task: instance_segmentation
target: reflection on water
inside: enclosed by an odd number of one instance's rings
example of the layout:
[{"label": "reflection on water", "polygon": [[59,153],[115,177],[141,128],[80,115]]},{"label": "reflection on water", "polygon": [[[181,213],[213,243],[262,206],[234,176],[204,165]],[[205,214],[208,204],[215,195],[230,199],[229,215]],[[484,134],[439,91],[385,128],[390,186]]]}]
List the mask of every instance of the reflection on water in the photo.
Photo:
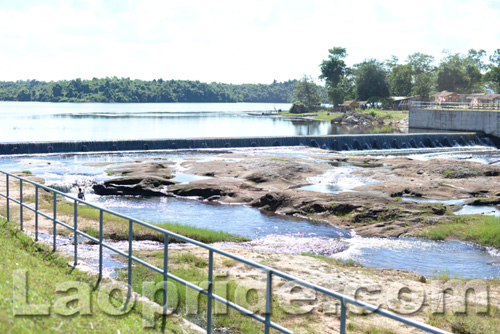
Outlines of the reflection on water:
[{"label": "reflection on water", "polygon": [[490,206],[477,206],[465,205],[461,210],[454,212],[455,214],[460,215],[489,215],[493,216],[500,217],[500,211],[498,208]]},{"label": "reflection on water", "polygon": [[412,271],[428,276],[432,276],[441,272],[447,272],[451,277],[455,276],[463,278],[489,278],[500,277],[500,259],[496,250],[458,241],[433,241],[411,238],[364,238],[356,237],[345,240],[350,246],[347,250],[334,256],[340,259],[353,259],[366,266],[380,268],[395,268]]},{"label": "reflection on water", "polygon": [[183,183],[187,183],[199,180],[210,179],[210,177],[194,175],[192,174],[178,173],[177,172],[172,180],[180,183],[183,184]]},{"label": "reflection on water", "polygon": [[0,124],[0,142],[47,141],[88,140],[111,140],[175,138],[230,137],[313,135],[319,135],[353,133],[368,133],[369,129],[357,128],[350,129],[332,125],[328,122],[309,120],[292,120],[282,117],[252,116],[247,113],[289,109],[290,104],[256,103],[160,103],[130,104],[108,103],[51,103],[29,102],[0,102],[0,116],[3,120]]},{"label": "reflection on water", "polygon": [[88,200],[94,203],[124,214],[146,221],[158,224],[165,222],[174,222],[184,225],[189,225],[197,227],[223,231],[248,237],[253,239],[277,233],[284,235],[299,237],[310,236],[319,236],[334,238],[350,235],[350,232],[328,225],[307,220],[263,213],[257,209],[238,205],[225,205],[175,198],[149,198],[102,196],[91,196]]},{"label": "reflection on water", "polygon": [[447,200],[439,200],[427,198],[423,198],[405,197],[400,198],[404,201],[409,201],[419,203],[437,203],[451,205],[464,205],[465,201],[466,200],[461,199]]},{"label": "reflection on water", "polygon": [[460,199],[454,200],[446,200],[424,199],[418,199],[410,197],[403,197],[402,200],[415,202],[422,203],[437,203],[451,205],[460,205],[463,207],[459,210],[454,212],[454,214],[459,215],[489,215],[493,216],[500,217],[500,210],[493,206],[479,206],[465,205],[465,200]]},{"label": "reflection on water", "polygon": [[359,167],[337,167],[328,171],[321,175],[310,177],[306,180],[312,184],[304,186],[297,189],[327,193],[337,193],[349,191],[359,186],[381,182],[379,181],[352,175],[352,171]]}]

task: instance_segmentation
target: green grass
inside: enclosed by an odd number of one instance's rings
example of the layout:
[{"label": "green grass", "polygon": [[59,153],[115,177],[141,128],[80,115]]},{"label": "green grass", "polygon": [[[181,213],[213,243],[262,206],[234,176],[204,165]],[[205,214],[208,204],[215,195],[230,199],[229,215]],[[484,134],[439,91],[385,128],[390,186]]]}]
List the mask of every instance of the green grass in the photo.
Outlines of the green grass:
[{"label": "green grass", "polygon": [[[372,108],[364,110],[360,109],[356,109],[356,112],[360,113],[369,114],[375,117],[381,117],[387,120],[399,120],[403,119],[409,115],[409,111],[393,110],[381,110]],[[295,114],[287,112],[280,113],[281,116],[292,117],[310,117],[317,120],[330,121],[344,114],[342,113],[337,113],[326,111],[320,111],[318,112],[310,112],[302,114]],[[316,115],[314,116],[308,116],[310,115]]]},{"label": "green grass", "polygon": [[321,111],[317,112],[309,112],[301,114],[300,114],[285,112],[280,113],[280,116],[291,117],[309,117],[316,120],[326,121],[330,121],[342,115],[344,113],[336,113],[325,111]]},{"label": "green grass", "polygon": [[[0,242],[2,246],[2,261],[0,261],[0,333],[35,333],[39,334],[60,333],[140,333],[145,332],[142,326],[142,316],[134,309],[125,315],[119,316],[111,316],[102,311],[97,302],[97,295],[99,290],[95,291],[96,277],[74,270],[68,265],[68,261],[61,256],[51,252],[47,246],[34,242],[23,233],[19,231],[10,223],[0,220]],[[57,287],[69,282],[75,282],[89,287],[90,301],[92,306],[90,314],[84,315],[79,314],[63,316],[53,304],[64,297],[74,296],[76,292],[71,290],[65,293],[56,292]],[[30,305],[43,305],[52,306],[49,315],[14,315],[13,310],[15,304],[13,298],[13,287],[19,288],[21,283],[14,280],[18,271],[27,273],[27,279],[28,301]],[[180,319],[174,318],[167,318],[164,332],[159,328],[147,331],[153,333],[161,332],[172,333],[180,333],[181,329],[177,323]],[[79,303],[71,302],[63,304],[68,309],[81,307]],[[111,297],[114,301],[120,301],[115,298]],[[20,291],[26,291],[23,287]]]},{"label": "green grass", "polygon": [[458,334],[493,334],[500,333],[500,313],[497,307],[490,305],[488,313],[483,315],[473,314],[430,314],[429,324]]},{"label": "green grass", "polygon": [[464,280],[463,276],[456,274],[455,273],[452,277],[447,269],[442,271],[440,271],[433,274],[432,277],[434,279],[442,281],[457,280]]},{"label": "green grass", "polygon": [[370,326],[368,327],[363,329],[362,333],[365,334],[397,334],[397,332],[391,329],[380,327]]},{"label": "green grass", "polygon": [[500,248],[500,218],[492,216],[476,216],[474,217],[456,217],[450,222],[429,227],[421,232],[421,236],[433,240],[444,240],[451,237],[462,240],[474,242],[482,245]]},{"label": "green grass", "polygon": [[318,112],[317,116],[313,117],[315,118],[313,119],[325,121],[330,121],[342,115],[342,113],[333,113],[325,111],[322,111]]},{"label": "green grass", "polygon": [[22,173],[28,175],[32,175],[32,172],[28,170],[23,170]]},{"label": "green grass", "polygon": [[303,256],[307,256],[325,261],[327,264],[332,265],[339,267],[364,267],[361,264],[351,259],[346,260],[344,261],[330,257],[323,255],[316,254],[310,253],[304,253],[300,254]]},{"label": "green grass", "polygon": [[369,133],[372,134],[386,133],[390,133],[394,132],[394,127],[387,125],[385,125],[381,127],[375,127],[377,128],[370,129]]},{"label": "green grass", "polygon": [[357,109],[356,108],[356,112],[360,113],[369,114],[374,117],[381,117],[385,119],[394,120],[399,120],[403,119],[409,115],[409,112],[404,110],[383,110],[371,108],[365,110]]},{"label": "green grass", "polygon": [[196,227],[187,225],[183,225],[176,223],[152,223],[152,224],[178,234],[191,238],[204,243],[225,242],[238,242],[251,241],[248,238],[238,235],[227,233],[227,232],[211,230]]}]

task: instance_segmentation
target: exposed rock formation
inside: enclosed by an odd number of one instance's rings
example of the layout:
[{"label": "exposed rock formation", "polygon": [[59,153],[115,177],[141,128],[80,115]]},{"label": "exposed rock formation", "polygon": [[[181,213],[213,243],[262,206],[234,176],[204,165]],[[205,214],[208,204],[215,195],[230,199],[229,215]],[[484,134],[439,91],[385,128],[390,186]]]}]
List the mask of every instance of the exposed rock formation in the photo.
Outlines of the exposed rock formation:
[{"label": "exposed rock formation", "polygon": [[93,186],[94,192],[99,195],[111,195],[154,196],[166,196],[166,186],[176,183],[170,180],[173,176],[170,169],[163,164],[152,162],[146,163],[132,164],[106,170],[111,173],[123,176],[115,178]]},{"label": "exposed rock formation", "polygon": [[374,117],[369,114],[363,114],[355,112],[348,112],[330,121],[333,124],[341,124],[356,125],[364,127],[369,127],[373,126],[382,125],[384,122],[383,118],[379,117]]},{"label": "exposed rock formation", "polygon": [[307,112],[306,108],[303,104],[299,103],[294,103],[290,109],[290,113],[299,114],[301,114]]}]

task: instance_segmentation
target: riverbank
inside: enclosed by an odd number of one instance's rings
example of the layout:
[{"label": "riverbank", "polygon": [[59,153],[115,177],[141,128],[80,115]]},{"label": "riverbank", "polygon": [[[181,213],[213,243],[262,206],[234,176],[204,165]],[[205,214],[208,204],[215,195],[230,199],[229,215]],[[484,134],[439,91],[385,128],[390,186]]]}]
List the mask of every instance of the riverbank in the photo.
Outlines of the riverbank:
[{"label": "riverbank", "polygon": [[[397,312],[404,316],[452,331],[459,329],[472,333],[495,333],[499,331],[498,323],[499,315],[497,311],[500,306],[499,282],[495,280],[477,281],[451,279],[443,275],[435,279],[397,270],[367,268],[350,261],[344,262],[327,257],[310,254],[286,255],[220,246],[226,251],[249,260],[268,266],[313,283],[374,305]],[[36,330],[41,333],[57,327],[62,331],[67,328],[110,333],[117,330],[127,332],[132,328],[141,331],[140,326],[144,325],[140,315],[141,307],[137,306],[124,316],[114,317],[95,309],[90,316],[85,314],[84,305],[80,303],[74,310],[60,303],[50,316],[17,317],[12,315],[12,288],[9,284],[11,272],[18,273],[24,269],[28,274],[30,305],[57,304],[58,299],[67,298],[53,292],[62,284],[79,281],[79,287],[95,285],[96,275],[89,273],[83,273],[67,265],[69,260],[65,254],[59,252],[55,254],[41,242],[35,243],[12,225],[2,220],[0,224],[0,236],[6,260],[0,264],[2,279],[7,285],[0,288],[0,294],[7,293],[2,299],[4,306],[0,310],[0,328],[7,331],[14,330],[23,333]],[[321,332],[334,334],[339,332],[339,303],[334,299],[324,298],[309,289],[299,289],[292,283],[286,283],[277,277],[272,280],[275,292],[273,301],[272,320],[299,333]],[[257,313],[263,313],[265,309],[266,276],[264,271],[249,267],[232,259],[214,254],[215,282],[214,292]],[[169,269],[171,273],[190,282],[207,281],[208,252],[197,247],[178,248],[169,249]],[[350,305],[348,315],[348,328],[350,333],[420,333],[395,321],[362,311]],[[187,293],[185,287],[172,280],[169,286],[169,310],[200,325],[204,324],[203,308],[207,305],[203,298],[197,303],[196,293]],[[261,330],[260,325],[221,304],[215,303],[214,327],[218,329],[250,333]],[[142,295],[143,282],[159,282],[163,278],[142,266],[136,266],[133,271],[133,290]],[[194,327],[189,329],[189,324],[174,316],[169,316],[166,324],[158,324],[152,332],[166,328],[163,332],[194,332]],[[136,256],[160,268],[163,263],[163,250],[136,250]],[[465,295],[460,294],[465,286],[475,291],[475,299],[468,301],[466,314],[457,313],[463,306]],[[446,305],[441,304],[444,289],[458,289],[446,296]],[[126,281],[126,271],[119,271],[115,279]],[[63,311],[75,312],[79,310],[81,314],[72,316],[58,314]],[[91,294],[92,304],[103,305],[94,299],[97,292]],[[154,300],[161,305],[162,297],[159,293]],[[78,268],[85,268],[81,260]],[[111,283],[106,278],[101,284]],[[142,304],[145,300],[137,295]],[[117,261],[124,260],[116,256]]]},{"label": "riverbank", "polygon": [[[67,254],[55,253],[45,244],[35,242],[4,219],[0,219],[0,243],[2,247],[2,260],[0,264],[0,332],[5,333],[83,333],[93,332],[106,333],[121,333],[140,332],[144,330],[140,307],[133,308],[126,313],[116,307],[123,302],[119,296],[108,296],[115,305],[109,304],[107,310],[99,301],[97,295],[103,296],[96,284],[96,275],[89,273],[84,273],[69,266]],[[192,327],[180,317],[167,317],[162,331],[161,324],[149,330],[153,333],[174,333],[191,332]],[[105,279],[100,285],[104,285],[111,282]],[[118,311],[120,316],[114,315]],[[74,294],[76,288],[78,293]]]},{"label": "riverbank", "polygon": [[[404,119],[409,116],[409,112],[404,110],[385,110],[375,109],[370,109],[362,110],[360,109],[356,110],[357,113],[371,115],[372,117],[383,118],[386,124]],[[285,117],[298,118],[311,119],[325,121],[331,121],[338,117],[343,115],[345,113],[339,112],[334,112],[327,110],[320,110],[316,112],[308,112],[300,114],[293,113],[287,112],[282,112],[278,115]]]},{"label": "riverbank", "polygon": [[[500,330],[498,323],[499,317],[497,310],[500,306],[499,282],[495,280],[475,281],[452,278],[442,275],[437,278],[424,277],[413,273],[397,270],[367,268],[350,261],[344,262],[327,257],[309,254],[295,255],[278,254],[218,246],[225,251],[284,272],[296,277],[382,308],[391,310],[414,320],[435,324],[441,328],[453,331],[461,329],[468,333],[494,333]],[[319,332],[330,334],[339,332],[339,302],[332,298],[325,298],[320,294],[275,277],[272,284],[274,292],[272,319],[297,333]],[[266,273],[215,253],[214,257],[215,281],[215,292],[257,313],[265,312]],[[189,281],[205,281],[208,258],[206,250],[195,247],[169,250],[169,268],[173,274]],[[397,322],[350,306],[348,320],[349,333],[421,333]],[[259,332],[261,326],[220,304],[216,304],[215,326],[243,333]],[[190,304],[189,297],[181,293],[176,309],[189,319],[204,322],[195,313],[206,303],[202,302],[199,307]],[[139,267],[133,274],[138,283],[133,286],[137,292],[142,293],[140,282],[161,279],[159,275]],[[139,252],[140,257],[160,267],[163,262],[163,251],[148,250]],[[465,286],[476,290],[475,301],[460,293]],[[464,297],[468,299],[467,314],[457,314],[463,305]],[[446,305],[442,305],[443,289],[451,289],[446,296]],[[173,281],[176,287],[172,290],[181,292],[186,289]],[[124,272],[117,276],[121,279],[127,278]]]}]

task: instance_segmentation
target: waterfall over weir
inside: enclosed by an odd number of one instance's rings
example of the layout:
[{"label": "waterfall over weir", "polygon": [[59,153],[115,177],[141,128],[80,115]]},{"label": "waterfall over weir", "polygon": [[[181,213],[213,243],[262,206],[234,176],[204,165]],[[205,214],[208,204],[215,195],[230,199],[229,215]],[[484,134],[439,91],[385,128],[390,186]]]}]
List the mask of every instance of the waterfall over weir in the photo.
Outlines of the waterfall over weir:
[{"label": "waterfall over weir", "polygon": [[456,133],[391,134],[347,135],[312,136],[264,137],[216,138],[170,139],[140,140],[90,141],[38,142],[0,143],[0,155],[17,154],[34,154],[57,153],[84,152],[126,151],[185,149],[220,148],[286,146],[306,146],[317,147],[337,151],[360,150],[373,150],[415,148],[453,147],[478,145],[485,146],[496,146],[490,138],[474,133]]}]

